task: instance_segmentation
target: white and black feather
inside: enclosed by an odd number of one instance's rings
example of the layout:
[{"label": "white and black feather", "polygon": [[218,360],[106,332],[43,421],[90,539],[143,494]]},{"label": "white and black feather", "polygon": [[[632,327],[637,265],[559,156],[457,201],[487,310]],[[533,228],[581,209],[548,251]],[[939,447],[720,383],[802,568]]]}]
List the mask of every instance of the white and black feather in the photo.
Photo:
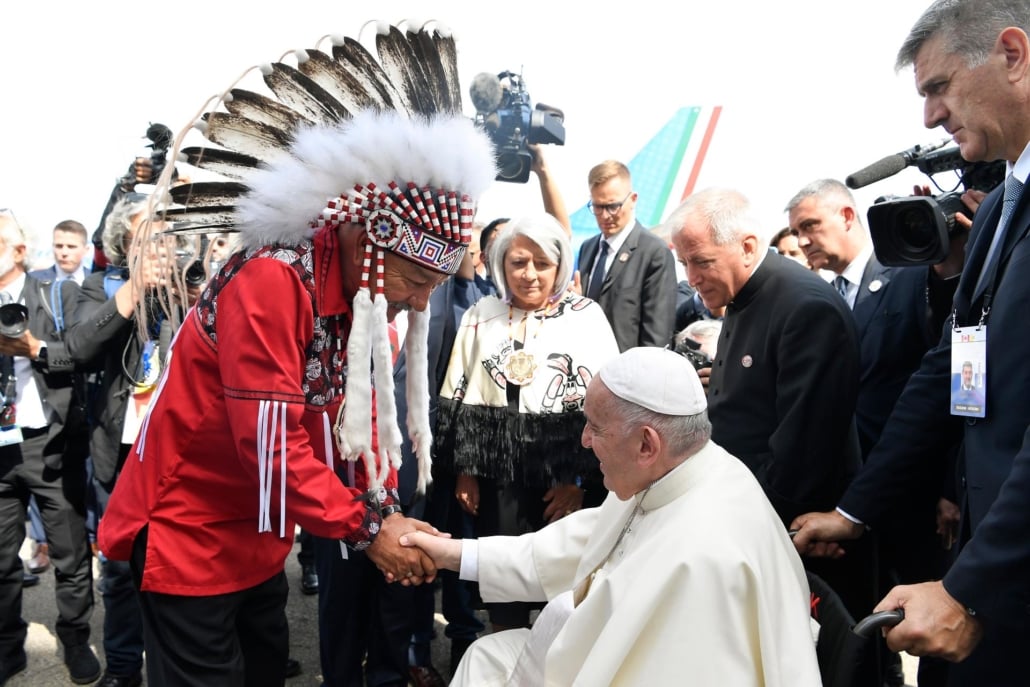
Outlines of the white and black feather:
[{"label": "white and black feather", "polygon": [[260,162],[256,157],[220,148],[193,146],[180,150],[180,158],[184,161],[195,167],[235,180],[241,180],[253,172]]},{"label": "white and black feather", "polygon": [[346,108],[324,89],[297,69],[281,63],[275,63],[262,71],[265,83],[280,101],[309,121],[323,125],[331,125],[350,116]]},{"label": "white and black feather", "polygon": [[230,93],[230,97],[226,98],[224,105],[229,112],[267,125],[283,131],[292,131],[304,124],[310,124],[314,123],[311,119],[303,116],[294,109],[266,96],[243,89],[233,89]]}]

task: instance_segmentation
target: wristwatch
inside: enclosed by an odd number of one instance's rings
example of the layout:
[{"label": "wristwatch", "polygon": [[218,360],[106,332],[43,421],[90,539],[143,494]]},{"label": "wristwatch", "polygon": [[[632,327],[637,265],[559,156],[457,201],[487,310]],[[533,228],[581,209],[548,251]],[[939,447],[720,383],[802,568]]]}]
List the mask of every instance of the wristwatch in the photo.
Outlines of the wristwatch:
[{"label": "wristwatch", "polygon": [[30,361],[33,367],[42,371],[46,370],[48,366],[48,351],[45,342],[42,342],[38,352],[36,358]]}]

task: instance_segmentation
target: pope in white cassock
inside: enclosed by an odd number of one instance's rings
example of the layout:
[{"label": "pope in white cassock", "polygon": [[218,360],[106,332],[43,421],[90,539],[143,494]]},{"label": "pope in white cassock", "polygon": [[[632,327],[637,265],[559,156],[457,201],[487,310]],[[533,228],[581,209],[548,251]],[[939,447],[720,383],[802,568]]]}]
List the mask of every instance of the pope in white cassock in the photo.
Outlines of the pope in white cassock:
[{"label": "pope in white cassock", "polygon": [[548,601],[532,629],[516,629],[488,635],[475,642],[462,660],[452,685],[580,686],[670,684],[794,687],[821,685],[809,615],[809,590],[802,564],[782,524],[749,469],[711,440],[705,394],[693,368],[683,357],[661,348],[630,349],[603,367],[589,385],[584,406],[587,423],[581,440],[597,454],[609,496],[600,507],[576,512],[536,532],[518,537],[489,537],[476,540],[452,540],[418,532],[403,536],[402,544],[420,546],[442,567],[460,571],[462,579],[478,580],[483,601]]}]

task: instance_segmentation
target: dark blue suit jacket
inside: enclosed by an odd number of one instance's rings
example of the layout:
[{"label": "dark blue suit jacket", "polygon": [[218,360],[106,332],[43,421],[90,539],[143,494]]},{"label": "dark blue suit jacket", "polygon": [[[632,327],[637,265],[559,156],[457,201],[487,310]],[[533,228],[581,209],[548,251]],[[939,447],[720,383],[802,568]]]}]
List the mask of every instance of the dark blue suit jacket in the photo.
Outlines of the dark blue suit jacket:
[{"label": "dark blue suit jacket", "polygon": [[951,417],[949,411],[951,384],[951,336],[947,330],[910,380],[865,467],[841,500],[840,507],[873,526],[890,526],[883,518],[891,505],[906,498],[906,491],[918,482],[928,465],[943,458],[948,445],[962,439],[966,442],[962,497],[964,517],[961,553],[943,581],[948,592],[984,620],[985,636],[977,650],[957,670],[968,672],[970,684],[1024,684],[1024,650],[1030,643],[1030,400],[1030,361],[1026,345],[1030,332],[1027,304],[1030,300],[1030,194],[1025,194],[1017,207],[1005,239],[990,304],[975,287],[1000,216],[1002,191],[1000,186],[987,197],[977,213],[967,249],[967,258],[953,305],[958,326],[976,325],[988,304],[987,387],[985,419]]},{"label": "dark blue suit jacket", "polygon": [[859,340],[861,368],[858,400],[856,407],[856,420],[863,456],[867,456],[878,439],[894,405],[912,374],[918,369],[923,355],[936,343],[939,333],[931,329],[928,313],[927,293],[928,267],[885,267],[873,256],[866,265],[853,309]]},{"label": "dark blue suit jacket", "polygon": [[[598,300],[611,326],[621,352],[636,346],[667,346],[672,340],[677,301],[676,290],[675,262],[671,251],[664,241],[638,223],[629,232],[606,274]],[[589,287],[589,280],[599,248],[600,233],[584,242],[581,248],[578,262],[584,295]]]},{"label": "dark blue suit jacket", "polygon": [[[51,265],[50,267],[32,271],[28,273],[31,276],[40,281],[49,281],[51,282],[57,279],[57,269],[56,265]],[[91,270],[86,266],[84,269],[85,276],[91,275]]]}]

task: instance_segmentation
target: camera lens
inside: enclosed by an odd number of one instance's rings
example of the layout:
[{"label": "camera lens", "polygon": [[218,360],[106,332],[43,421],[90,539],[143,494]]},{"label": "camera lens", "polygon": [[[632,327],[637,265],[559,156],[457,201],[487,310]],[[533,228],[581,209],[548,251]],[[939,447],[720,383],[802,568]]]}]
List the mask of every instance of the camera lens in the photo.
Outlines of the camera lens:
[{"label": "camera lens", "polygon": [[26,307],[19,303],[8,303],[0,307],[0,335],[10,338],[18,338],[26,331],[28,323],[28,311]]},{"label": "camera lens", "polygon": [[499,180],[519,183],[523,183],[528,180],[531,163],[531,159],[528,153],[512,152],[505,152],[497,155],[497,161],[498,173],[496,178]]},{"label": "camera lens", "polygon": [[933,219],[925,210],[925,206],[910,206],[901,210],[896,217],[897,234],[900,244],[906,247],[906,254],[921,253],[922,247],[932,244],[937,234]]},{"label": "camera lens", "polygon": [[925,265],[938,263],[946,257],[949,244],[948,227],[949,218],[944,214],[934,199],[928,197],[914,196],[871,205],[868,212],[869,229],[877,257],[882,264],[890,266]]},{"label": "camera lens", "polygon": [[206,271],[202,262],[197,260],[189,265],[185,271],[183,277],[187,286],[198,286],[202,284],[206,281],[207,277]]}]

